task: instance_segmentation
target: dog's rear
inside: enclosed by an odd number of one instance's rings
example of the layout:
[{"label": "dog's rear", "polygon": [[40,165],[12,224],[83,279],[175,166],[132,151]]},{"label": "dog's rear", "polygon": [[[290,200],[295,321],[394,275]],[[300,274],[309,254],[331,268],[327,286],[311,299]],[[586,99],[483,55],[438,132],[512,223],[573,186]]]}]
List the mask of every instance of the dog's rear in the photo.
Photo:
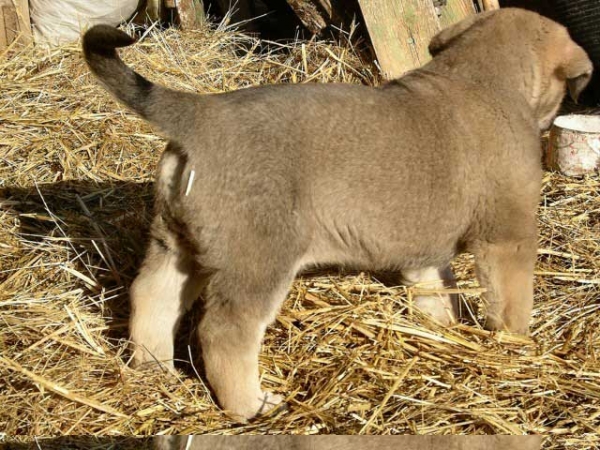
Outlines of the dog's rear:
[{"label": "dog's rear", "polygon": [[[92,29],[83,40],[89,65],[115,96],[165,131],[172,141],[162,158],[157,183],[157,210],[147,257],[132,288],[131,337],[137,348],[135,364],[163,361],[172,368],[174,334],[181,316],[203,290],[206,311],[198,329],[207,376],[221,404],[242,420],[270,409],[282,399],[260,389],[257,356],[266,326],[272,321],[297,271],[309,264],[335,263],[400,272],[407,283],[430,283],[434,287],[452,284],[449,262],[456,253],[466,249],[475,253],[477,274],[487,293],[487,327],[526,333],[533,301],[533,272],[537,244],[535,215],[541,180],[539,129],[548,125],[563,98],[567,82],[575,97],[591,76],[591,62],[562,27],[535,14],[511,9],[477,16],[440,33],[430,45],[434,58],[427,66],[379,89],[361,86],[329,85],[269,86],[210,96],[183,94],[153,85],[122,65],[113,48],[130,42],[116,30]],[[449,324],[456,315],[450,296],[418,297],[415,304],[441,321]]]}]

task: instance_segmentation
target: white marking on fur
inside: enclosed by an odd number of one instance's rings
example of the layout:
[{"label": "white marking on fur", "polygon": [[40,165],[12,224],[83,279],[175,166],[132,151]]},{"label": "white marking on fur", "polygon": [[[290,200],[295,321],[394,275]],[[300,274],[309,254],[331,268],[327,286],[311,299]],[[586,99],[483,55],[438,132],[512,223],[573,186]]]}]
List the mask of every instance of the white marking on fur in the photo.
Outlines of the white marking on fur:
[{"label": "white marking on fur", "polygon": [[163,154],[163,156],[159,168],[159,175],[157,181],[159,190],[165,198],[172,200],[178,186],[175,181],[175,175],[178,171],[179,157],[170,151]]},{"label": "white marking on fur", "polygon": [[[187,438],[187,440],[185,450],[189,450],[191,447],[193,436],[194,435],[189,435]],[[192,172],[193,174],[193,171]]]},{"label": "white marking on fur", "polygon": [[195,171],[193,170],[191,170],[189,176],[187,185],[185,193],[185,196],[188,196],[191,190],[192,184],[194,180],[195,175]]}]

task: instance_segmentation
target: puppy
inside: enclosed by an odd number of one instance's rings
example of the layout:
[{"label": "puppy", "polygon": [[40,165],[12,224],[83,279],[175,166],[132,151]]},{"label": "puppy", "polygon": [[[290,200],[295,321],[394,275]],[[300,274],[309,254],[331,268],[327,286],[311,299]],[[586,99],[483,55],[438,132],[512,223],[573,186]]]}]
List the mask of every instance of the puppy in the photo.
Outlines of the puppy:
[{"label": "puppy", "polygon": [[[202,292],[205,312],[198,330],[207,377],[221,405],[238,419],[246,419],[268,410],[282,401],[279,396],[261,391],[257,357],[266,326],[273,321],[295,275],[304,267],[317,264],[349,265],[361,269],[392,271],[409,283],[431,283],[438,287],[451,282],[450,260],[461,251],[475,254],[477,277],[486,291],[487,328],[527,334],[533,300],[533,275],[537,244],[536,213],[541,181],[540,130],[549,126],[565,94],[566,85],[575,98],[589,81],[593,67],[585,52],[571,40],[565,28],[534,13],[513,8],[475,15],[439,33],[431,42],[432,62],[380,88],[339,84],[273,85],[216,95],[184,93],[153,84],[124,65],[114,49],[132,44],[134,40],[119,30],[99,25],[86,32],[83,47],[90,69],[116,98],[162,130],[171,139],[160,163],[156,185],[156,211],[146,258],[132,287],[131,341],[135,344],[134,364],[160,361],[172,367],[174,335],[181,317]],[[416,298],[416,305],[444,323],[451,323],[456,314],[449,296]]]}]

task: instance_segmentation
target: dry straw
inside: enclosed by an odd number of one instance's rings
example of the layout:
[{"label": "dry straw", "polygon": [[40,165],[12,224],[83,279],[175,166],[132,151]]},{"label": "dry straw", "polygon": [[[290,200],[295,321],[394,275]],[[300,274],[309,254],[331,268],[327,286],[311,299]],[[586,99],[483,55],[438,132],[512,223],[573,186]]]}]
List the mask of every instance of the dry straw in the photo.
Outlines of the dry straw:
[{"label": "dry straw", "polygon": [[[386,286],[365,273],[308,273],[296,281],[276,322],[269,328],[260,359],[264,386],[286,394],[290,411],[240,427],[219,411],[201,377],[201,361],[185,362],[198,350],[190,334],[198,315],[187,317],[177,345],[182,371],[178,380],[162,373],[140,373],[127,367],[127,291],[143,252],[151,205],[153,173],[164,142],[142,121],[115,104],[90,76],[76,46],[50,50],[28,49],[0,58],[0,429],[7,435],[144,435],[158,433],[280,433],[451,434],[465,433],[548,434],[547,448],[596,448],[600,443],[600,183],[597,175],[578,180],[547,173],[544,179],[532,338],[487,333],[480,326],[480,292],[474,280],[471,256],[460,257],[455,263],[466,314],[464,324],[445,330],[410,308],[413,292],[400,286]],[[348,45],[308,42],[259,50],[258,42],[226,29],[182,33],[171,30],[146,36],[141,43],[122,52],[125,60],[150,79],[182,90],[215,93],[263,84],[287,82],[341,82],[377,84],[378,80]]]}]

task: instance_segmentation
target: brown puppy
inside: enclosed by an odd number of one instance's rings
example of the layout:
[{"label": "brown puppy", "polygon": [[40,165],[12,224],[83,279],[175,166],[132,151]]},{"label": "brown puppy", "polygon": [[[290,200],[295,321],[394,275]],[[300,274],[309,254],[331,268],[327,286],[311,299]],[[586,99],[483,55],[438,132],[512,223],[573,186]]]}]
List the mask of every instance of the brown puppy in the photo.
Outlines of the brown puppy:
[{"label": "brown puppy", "polygon": [[[84,37],[84,51],[90,68],[117,98],[164,131],[171,140],[162,158],[157,181],[156,210],[147,257],[132,287],[131,341],[136,345],[134,363],[161,361],[172,367],[174,333],[182,315],[203,291],[205,314],[198,329],[207,376],[222,406],[239,418],[248,418],[277,404],[281,397],[261,392],[257,357],[265,329],[274,318],[296,273],[305,266],[324,263],[399,272],[407,282],[452,283],[448,263],[461,250],[475,253],[478,279],[487,292],[487,328],[527,333],[533,301],[533,273],[537,245],[536,214],[541,180],[540,129],[549,126],[564,96],[567,83],[575,97],[589,81],[593,65],[563,27],[536,14],[513,8],[477,15],[439,33],[430,45],[433,61],[382,88],[347,85],[282,85],[247,89],[220,95],[198,95],[176,92],[149,82],[124,65],[114,50],[134,41],[119,30],[101,26],[92,28]],[[417,305],[443,322],[451,322],[455,314],[449,297],[416,299]]]},{"label": "brown puppy", "polygon": [[538,436],[409,436],[258,436],[203,436],[160,436],[155,438],[155,449],[160,450],[201,450],[205,449],[218,450],[537,450],[541,447],[542,437]]}]

